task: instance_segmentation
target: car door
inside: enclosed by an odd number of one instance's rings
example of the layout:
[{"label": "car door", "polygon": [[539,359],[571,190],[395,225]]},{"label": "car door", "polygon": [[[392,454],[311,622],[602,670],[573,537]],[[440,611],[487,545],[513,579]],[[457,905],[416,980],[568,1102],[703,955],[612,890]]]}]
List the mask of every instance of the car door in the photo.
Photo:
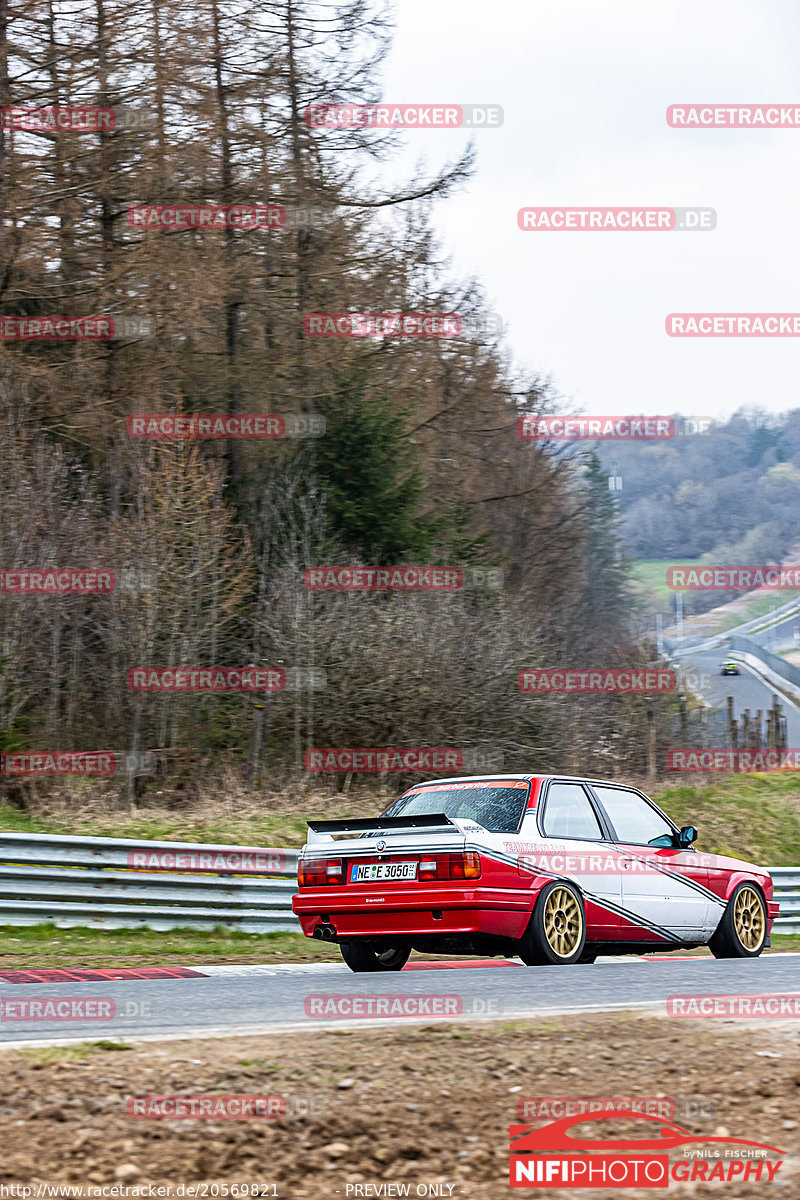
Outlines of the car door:
[{"label": "car door", "polygon": [[538,825],[547,851],[542,857],[542,864],[558,874],[574,879],[583,892],[586,911],[587,928],[594,938],[616,940],[619,935],[621,903],[621,873],[618,867],[619,855],[609,839],[609,830],[605,828],[589,790],[580,782],[572,780],[550,780],[539,808]]},{"label": "car door", "polygon": [[633,789],[615,785],[592,783],[591,789],[607,818],[622,859],[622,902],[627,920],[623,920],[621,935],[625,940],[634,940],[645,931],[675,936],[680,940],[703,939],[707,933],[711,903],[708,893],[708,871],[696,851],[671,845],[655,847],[649,844],[655,838],[675,837],[676,829],[647,797]]}]

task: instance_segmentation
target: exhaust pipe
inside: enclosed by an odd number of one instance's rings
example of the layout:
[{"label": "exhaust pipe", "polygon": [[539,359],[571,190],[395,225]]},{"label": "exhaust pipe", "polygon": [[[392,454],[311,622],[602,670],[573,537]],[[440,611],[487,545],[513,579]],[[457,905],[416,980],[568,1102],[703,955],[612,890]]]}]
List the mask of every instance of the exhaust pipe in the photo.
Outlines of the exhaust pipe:
[{"label": "exhaust pipe", "polygon": [[336,929],[330,924],[319,923],[315,928],[312,935],[315,939],[327,941],[335,941],[337,937]]}]

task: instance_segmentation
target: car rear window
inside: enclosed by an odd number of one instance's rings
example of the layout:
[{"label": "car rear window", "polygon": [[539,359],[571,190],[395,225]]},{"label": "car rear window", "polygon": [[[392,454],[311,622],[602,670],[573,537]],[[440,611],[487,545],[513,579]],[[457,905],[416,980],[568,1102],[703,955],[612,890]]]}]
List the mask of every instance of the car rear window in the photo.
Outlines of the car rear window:
[{"label": "car rear window", "polygon": [[387,808],[382,815],[394,817],[442,813],[450,817],[474,821],[488,831],[509,833],[516,832],[527,803],[529,787],[513,783],[505,785],[500,784],[483,787],[453,789],[446,786],[402,795]]}]

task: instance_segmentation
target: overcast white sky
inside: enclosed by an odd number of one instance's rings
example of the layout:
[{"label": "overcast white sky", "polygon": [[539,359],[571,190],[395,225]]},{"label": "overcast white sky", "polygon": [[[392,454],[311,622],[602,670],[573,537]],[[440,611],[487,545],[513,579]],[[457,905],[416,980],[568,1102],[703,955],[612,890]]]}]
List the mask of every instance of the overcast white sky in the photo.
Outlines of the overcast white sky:
[{"label": "overcast white sky", "polygon": [[[800,6],[783,0],[564,0],[546,4],[538,0],[459,0],[396,0],[396,38],[385,69],[384,100],[502,104],[506,114],[503,128],[477,132],[478,171],[466,190],[439,204],[436,226],[460,276],[479,275],[487,288],[491,309],[503,315],[515,361],[551,376],[574,410],[598,414],[675,412],[721,416],[747,404],[778,411],[799,405],[800,339],[677,339],[666,336],[663,320],[671,311],[800,312],[797,227],[800,216],[800,129],[681,131],[667,127],[665,111],[672,103],[800,103]],[[525,205],[710,205],[718,214],[717,230],[703,233],[520,232],[516,212]],[[468,132],[404,131],[404,156],[425,158],[431,170],[463,148]]]}]

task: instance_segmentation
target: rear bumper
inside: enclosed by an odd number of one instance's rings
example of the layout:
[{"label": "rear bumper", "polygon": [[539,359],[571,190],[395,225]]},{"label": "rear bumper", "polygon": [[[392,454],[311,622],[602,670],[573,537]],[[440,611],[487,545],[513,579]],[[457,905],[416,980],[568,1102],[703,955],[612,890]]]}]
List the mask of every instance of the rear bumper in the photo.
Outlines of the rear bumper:
[{"label": "rear bumper", "polygon": [[514,938],[521,937],[528,923],[533,898],[530,892],[492,888],[454,886],[390,890],[352,893],[346,887],[305,889],[293,897],[292,906],[306,936],[313,936],[314,928],[321,923],[331,923],[339,936],[401,936],[475,933]]},{"label": "rear bumper", "polygon": [[780,907],[778,901],[768,901],[767,904],[768,915],[767,926],[767,935],[771,933],[773,924],[779,913]]}]

